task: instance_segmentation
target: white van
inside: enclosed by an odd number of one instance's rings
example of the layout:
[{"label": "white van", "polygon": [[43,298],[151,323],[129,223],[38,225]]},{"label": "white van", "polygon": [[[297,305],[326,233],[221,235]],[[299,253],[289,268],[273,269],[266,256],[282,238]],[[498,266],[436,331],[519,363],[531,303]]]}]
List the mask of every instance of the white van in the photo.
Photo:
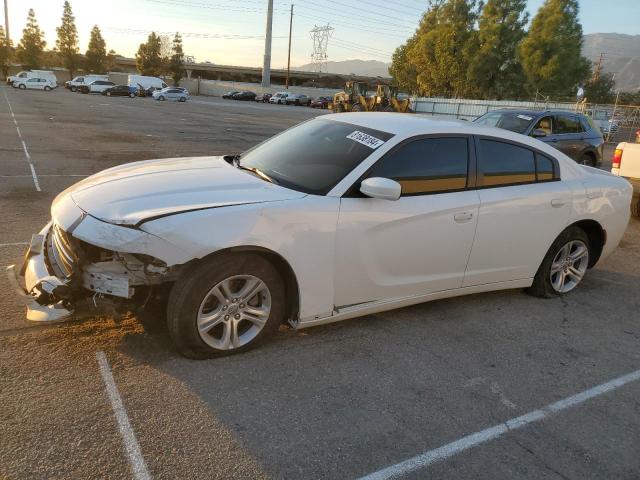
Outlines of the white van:
[{"label": "white van", "polygon": [[19,80],[26,80],[32,78],[40,78],[44,79],[49,80],[54,87],[54,89],[57,85],[57,77],[53,71],[39,70],[31,70],[29,71],[22,71],[17,74],[13,76],[8,76],[6,80],[7,84],[14,86],[14,83]]},{"label": "white van", "polygon": [[77,91],[79,86],[87,85],[97,80],[107,81],[109,79],[108,75],[90,74],[86,75],[77,76],[69,81],[65,82],[65,88],[66,88],[73,92]]},{"label": "white van", "polygon": [[135,87],[147,91],[150,89],[157,90],[163,89],[169,86],[161,79],[157,77],[146,76],[138,75],[128,75],[128,86]]}]

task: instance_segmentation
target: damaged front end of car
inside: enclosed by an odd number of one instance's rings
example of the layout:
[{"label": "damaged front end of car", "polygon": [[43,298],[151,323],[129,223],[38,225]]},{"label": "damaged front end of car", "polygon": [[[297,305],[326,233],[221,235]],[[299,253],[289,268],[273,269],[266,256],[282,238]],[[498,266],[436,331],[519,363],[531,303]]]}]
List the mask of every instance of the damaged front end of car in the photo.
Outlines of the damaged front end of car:
[{"label": "damaged front end of car", "polygon": [[172,245],[157,237],[132,226],[116,225],[96,219],[83,211],[66,195],[57,199],[52,208],[52,221],[37,234],[33,236],[21,266],[11,265],[7,270],[8,276],[26,307],[28,320],[40,323],[56,323],[107,310],[119,313],[130,310],[151,294],[153,288],[174,281],[183,269],[186,258]]}]

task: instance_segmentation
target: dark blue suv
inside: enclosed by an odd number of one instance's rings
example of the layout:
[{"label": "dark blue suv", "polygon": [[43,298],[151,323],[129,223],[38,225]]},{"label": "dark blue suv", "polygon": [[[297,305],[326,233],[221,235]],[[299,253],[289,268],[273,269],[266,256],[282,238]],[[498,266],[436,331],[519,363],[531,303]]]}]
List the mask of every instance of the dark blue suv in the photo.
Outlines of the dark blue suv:
[{"label": "dark blue suv", "polygon": [[602,161],[604,144],[604,138],[598,126],[588,117],[579,113],[567,111],[539,111],[512,109],[500,109],[491,111],[473,121],[474,123],[501,128],[536,138],[556,148],[581,164],[598,167]]}]

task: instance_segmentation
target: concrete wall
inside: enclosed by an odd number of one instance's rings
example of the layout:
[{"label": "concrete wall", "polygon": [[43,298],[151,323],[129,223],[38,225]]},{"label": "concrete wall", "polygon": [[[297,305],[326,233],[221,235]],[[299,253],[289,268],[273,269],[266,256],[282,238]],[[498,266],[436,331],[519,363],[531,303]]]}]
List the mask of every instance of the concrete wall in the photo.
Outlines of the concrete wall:
[{"label": "concrete wall", "polygon": [[[266,89],[259,84],[253,83],[233,82],[209,80],[186,79],[181,80],[180,85],[188,89],[192,95],[219,96],[227,92],[235,90],[246,90],[254,92],[258,94],[267,93],[274,93],[286,90],[284,85],[273,85]],[[295,93],[305,94],[311,98],[315,98],[319,96],[331,96],[340,90],[333,89],[306,87],[295,87],[291,86],[288,91]]]}]

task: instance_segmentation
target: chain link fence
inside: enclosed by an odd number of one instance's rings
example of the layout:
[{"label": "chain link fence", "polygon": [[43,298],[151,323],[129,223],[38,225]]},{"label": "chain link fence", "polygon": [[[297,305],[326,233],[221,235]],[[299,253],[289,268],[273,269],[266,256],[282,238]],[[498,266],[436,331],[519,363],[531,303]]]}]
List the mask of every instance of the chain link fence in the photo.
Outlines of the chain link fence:
[{"label": "chain link fence", "polygon": [[429,98],[420,97],[413,99],[412,108],[419,114],[460,119],[471,121],[492,110],[507,108],[534,110],[559,110],[580,112],[590,116],[600,128],[607,143],[631,142],[640,141],[638,134],[640,127],[640,106],[635,105],[599,104],[591,104],[583,102],[554,102],[546,100],[528,101],[495,101],[463,99]]}]

